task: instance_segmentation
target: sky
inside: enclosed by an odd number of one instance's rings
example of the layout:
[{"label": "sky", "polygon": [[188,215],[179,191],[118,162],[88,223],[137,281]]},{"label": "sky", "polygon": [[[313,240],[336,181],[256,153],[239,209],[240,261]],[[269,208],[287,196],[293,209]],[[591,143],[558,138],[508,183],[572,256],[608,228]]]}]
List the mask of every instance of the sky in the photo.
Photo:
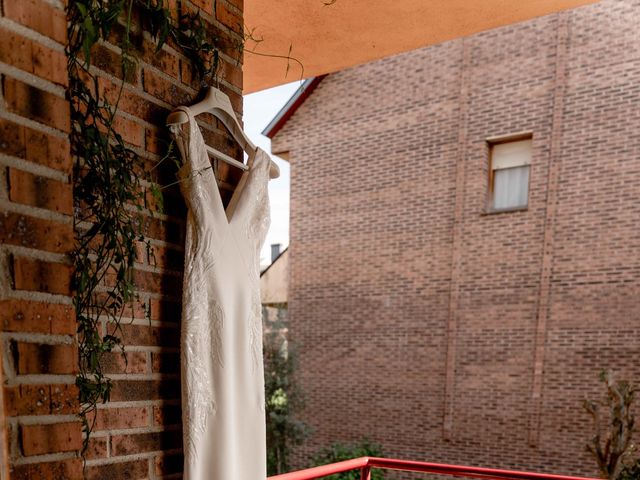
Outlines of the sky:
[{"label": "sky", "polygon": [[261,252],[261,267],[270,264],[271,244],[280,243],[283,249],[289,244],[289,163],[270,153],[270,140],[260,133],[283,106],[300,85],[300,81],[287,84],[244,96],[243,118],[245,132],[253,142],[267,152],[280,168],[280,177],[269,181],[269,192],[271,212],[271,225]]}]

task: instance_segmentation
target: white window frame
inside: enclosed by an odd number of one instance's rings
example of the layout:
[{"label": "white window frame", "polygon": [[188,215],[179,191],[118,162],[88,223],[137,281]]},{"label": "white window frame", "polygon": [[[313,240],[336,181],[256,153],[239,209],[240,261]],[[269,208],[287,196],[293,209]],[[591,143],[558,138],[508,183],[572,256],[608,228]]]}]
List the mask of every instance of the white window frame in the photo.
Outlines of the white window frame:
[{"label": "white window frame", "polygon": [[[488,182],[486,208],[486,213],[494,213],[525,210],[528,209],[532,167],[531,169],[533,146],[533,135],[529,132],[500,137],[487,138],[488,152]],[[525,167],[529,168],[525,204],[497,208],[494,206],[495,190],[495,171],[512,168]],[[495,158],[497,151],[502,158],[498,159]]]}]

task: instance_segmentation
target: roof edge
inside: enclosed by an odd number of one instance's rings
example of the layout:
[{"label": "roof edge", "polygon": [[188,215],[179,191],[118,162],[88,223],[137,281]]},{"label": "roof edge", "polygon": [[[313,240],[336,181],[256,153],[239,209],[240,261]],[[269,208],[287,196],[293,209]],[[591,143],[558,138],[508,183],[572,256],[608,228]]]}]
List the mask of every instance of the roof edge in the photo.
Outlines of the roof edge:
[{"label": "roof edge", "polygon": [[264,129],[261,133],[267,137],[272,139],[285,124],[288,120],[303,103],[327,74],[314,77],[305,80],[299,88],[294,93]]},{"label": "roof edge", "polygon": [[260,279],[284,254],[288,250],[289,246],[289,245],[284,249],[283,249],[273,261],[260,273]]}]

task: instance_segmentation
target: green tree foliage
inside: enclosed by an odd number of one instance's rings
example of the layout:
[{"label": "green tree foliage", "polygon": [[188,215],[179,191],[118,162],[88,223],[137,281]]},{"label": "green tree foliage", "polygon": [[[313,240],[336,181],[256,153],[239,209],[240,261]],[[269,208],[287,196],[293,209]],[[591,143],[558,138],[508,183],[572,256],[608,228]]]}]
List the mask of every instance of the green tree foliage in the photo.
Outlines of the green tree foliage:
[{"label": "green tree foliage", "polygon": [[[380,445],[373,443],[366,439],[353,444],[334,443],[329,446],[322,449],[313,457],[312,461],[314,466],[319,466],[343,461],[361,457],[383,457],[383,451]],[[360,480],[362,473],[358,470],[324,477],[328,480]],[[383,470],[371,469],[371,480],[384,480],[384,474]]]},{"label": "green tree foliage", "polygon": [[289,470],[289,457],[292,447],[301,444],[308,432],[308,427],[301,421],[295,418],[295,413],[303,408],[302,393],[293,378],[296,367],[295,354],[287,343],[284,333],[282,314],[278,321],[271,323],[266,331],[264,338],[265,395],[266,405],[267,461],[268,475],[283,473]]},{"label": "green tree foliage", "polygon": [[640,480],[640,459],[636,459],[636,461],[627,465],[623,467],[619,476],[617,480]]},{"label": "green tree foliage", "polygon": [[[631,458],[635,448],[632,439],[634,428],[634,416],[632,410],[635,392],[639,391],[637,387],[625,380],[615,381],[610,373],[602,372],[600,378],[605,383],[607,394],[605,400],[598,401],[584,400],[584,408],[593,418],[595,433],[586,447],[596,460],[601,475],[605,478],[612,480],[623,480],[640,479],[640,465],[636,459],[635,463]],[[602,409],[608,410],[608,419],[603,418]],[[605,433],[602,429],[604,424],[609,425]]]}]

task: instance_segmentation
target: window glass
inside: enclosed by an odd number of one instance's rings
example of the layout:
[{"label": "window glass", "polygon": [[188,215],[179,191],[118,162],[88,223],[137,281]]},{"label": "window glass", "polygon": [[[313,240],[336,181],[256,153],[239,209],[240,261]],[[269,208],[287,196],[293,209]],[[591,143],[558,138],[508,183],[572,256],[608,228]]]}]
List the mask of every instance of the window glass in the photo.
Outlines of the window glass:
[{"label": "window glass", "polygon": [[491,161],[490,189],[491,195],[491,209],[498,210],[526,207],[528,203],[528,192],[530,171],[532,139],[528,138],[514,141],[506,141],[490,145]]},{"label": "window glass", "polygon": [[501,169],[494,171],[494,182],[493,209],[505,209],[510,208],[523,207],[527,205],[528,201],[529,165],[520,167]]}]

